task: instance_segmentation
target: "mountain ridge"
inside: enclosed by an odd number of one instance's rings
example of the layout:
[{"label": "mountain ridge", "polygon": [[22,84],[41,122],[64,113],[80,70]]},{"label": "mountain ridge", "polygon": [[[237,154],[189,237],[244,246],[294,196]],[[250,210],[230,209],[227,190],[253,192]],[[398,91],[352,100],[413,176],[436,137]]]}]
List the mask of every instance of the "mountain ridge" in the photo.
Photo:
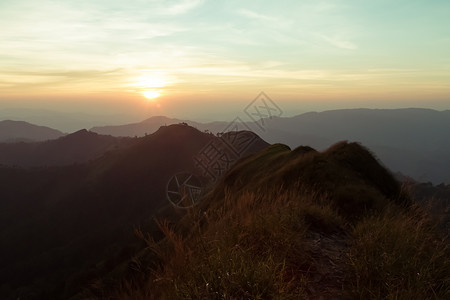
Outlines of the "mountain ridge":
[{"label": "mountain ridge", "polygon": [[[265,126],[264,131],[258,131],[258,127],[252,122],[244,122],[243,127],[251,128],[265,140],[271,143],[284,143],[295,149],[301,142],[319,150],[325,149],[337,142],[343,140],[359,142],[367,146],[394,172],[400,172],[421,181],[429,181],[437,184],[443,182],[450,183],[450,176],[447,171],[450,167],[450,137],[447,133],[447,128],[450,128],[450,110],[440,111],[429,109],[416,108],[396,109],[362,109],[345,109],[320,112],[310,112],[291,117],[280,117],[269,119],[264,119]],[[221,132],[227,128],[229,123],[225,122],[203,123],[182,121],[193,125],[203,131],[207,130],[214,133]],[[133,135],[148,133],[157,125],[147,127],[145,122],[129,124],[127,128],[140,128]],[[119,127],[102,127],[105,133],[114,135],[114,129]],[[175,122],[181,121],[177,119],[166,119]]]},{"label": "mountain ridge", "polygon": [[[132,281],[122,278],[123,289],[117,290],[112,284],[113,295],[119,299],[139,298],[176,299],[209,299],[213,298],[238,299],[376,299],[413,297],[423,299],[431,297],[444,298],[450,294],[450,282],[447,277],[450,266],[448,242],[445,238],[446,233],[437,229],[426,211],[415,203],[387,169],[383,167],[368,149],[358,143],[338,142],[322,152],[307,146],[300,146],[292,150],[284,144],[274,144],[242,159],[232,166],[199,203],[178,220],[160,218],[156,222],[165,239],[156,241],[147,232],[139,231],[138,235],[146,242],[148,250],[135,259],[145,266],[136,271],[143,279]],[[94,290],[101,295],[106,289]]]},{"label": "mountain ridge", "polygon": [[[162,126],[157,132],[141,138],[131,139],[131,144],[107,152],[95,159],[74,165],[31,168],[23,168],[0,166],[0,244],[0,279],[0,299],[66,299],[81,293],[100,273],[107,277],[123,264],[127,267],[136,251],[142,250],[142,242],[136,239],[133,232],[134,228],[139,227],[157,231],[152,219],[157,215],[178,215],[168,200],[166,189],[169,180],[180,172],[192,172],[201,178],[202,174],[196,167],[193,157],[211,141],[220,138],[185,125]],[[68,139],[98,135],[85,129],[63,138]],[[253,146],[266,146],[255,142]]]},{"label": "mountain ridge", "polygon": [[67,165],[86,162],[99,157],[108,151],[121,147],[125,147],[134,141],[130,138],[119,138],[102,135],[82,129],[82,130],[50,140],[37,142],[30,142],[0,143],[0,163],[7,166],[32,167],[57,166]]},{"label": "mountain ridge", "polygon": [[55,139],[66,135],[60,131],[44,126],[40,126],[36,125],[23,121],[4,120],[0,122],[0,142],[6,142],[29,141],[31,142],[36,141],[42,141]]}]

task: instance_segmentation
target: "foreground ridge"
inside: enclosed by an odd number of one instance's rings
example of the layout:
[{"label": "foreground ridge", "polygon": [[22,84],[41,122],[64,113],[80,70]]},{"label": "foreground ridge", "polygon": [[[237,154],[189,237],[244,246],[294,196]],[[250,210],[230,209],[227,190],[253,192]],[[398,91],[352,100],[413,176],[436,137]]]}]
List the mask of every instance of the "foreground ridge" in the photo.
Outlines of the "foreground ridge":
[{"label": "foreground ridge", "polygon": [[144,232],[137,232],[147,244],[147,252],[139,258],[143,260],[150,255],[154,258],[150,272],[142,271],[144,280],[126,280],[122,289],[114,292],[114,299],[144,299],[149,297],[157,299],[335,299],[358,298],[445,298],[450,296],[450,266],[448,241],[444,233],[439,231],[425,209],[414,203],[394,178],[367,149],[356,143],[341,142],[320,153],[309,147],[300,147],[291,151],[286,145],[276,144],[238,161],[201,201],[200,205],[193,208],[179,221],[159,220],[158,225],[165,238],[158,242]]}]

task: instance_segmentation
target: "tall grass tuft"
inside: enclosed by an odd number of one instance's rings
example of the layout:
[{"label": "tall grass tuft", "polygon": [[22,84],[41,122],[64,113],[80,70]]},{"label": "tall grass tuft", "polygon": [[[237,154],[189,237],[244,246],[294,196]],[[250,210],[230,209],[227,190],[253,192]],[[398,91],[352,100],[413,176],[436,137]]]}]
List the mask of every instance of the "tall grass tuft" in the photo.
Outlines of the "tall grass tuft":
[{"label": "tall grass tuft", "polygon": [[361,299],[372,298],[397,299],[450,299],[450,250],[447,238],[437,232],[427,214],[420,208],[416,206],[409,210],[405,210],[398,207],[391,206],[381,214],[369,217],[357,224],[353,230],[354,240],[350,253],[352,283],[350,294]]}]

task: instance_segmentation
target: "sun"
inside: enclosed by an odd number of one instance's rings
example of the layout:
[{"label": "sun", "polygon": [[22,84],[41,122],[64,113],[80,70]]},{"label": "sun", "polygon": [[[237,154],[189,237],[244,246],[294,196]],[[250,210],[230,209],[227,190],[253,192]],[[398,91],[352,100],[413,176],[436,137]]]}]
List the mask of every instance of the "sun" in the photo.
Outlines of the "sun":
[{"label": "sun", "polygon": [[136,78],[134,86],[137,86],[138,90],[145,98],[149,100],[153,100],[161,95],[163,90],[171,83],[171,77],[164,73],[160,72],[145,72],[138,78]]},{"label": "sun", "polygon": [[150,89],[151,90],[146,90],[142,91],[143,96],[148,99],[152,100],[160,96],[160,92],[159,91]]}]

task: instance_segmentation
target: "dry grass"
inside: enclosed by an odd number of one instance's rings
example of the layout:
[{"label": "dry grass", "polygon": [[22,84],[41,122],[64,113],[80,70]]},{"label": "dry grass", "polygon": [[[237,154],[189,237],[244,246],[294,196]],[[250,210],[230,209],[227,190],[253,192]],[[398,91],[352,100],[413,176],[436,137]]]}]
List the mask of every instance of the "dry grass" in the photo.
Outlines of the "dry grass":
[{"label": "dry grass", "polygon": [[[438,234],[425,211],[415,206],[407,209],[391,203],[382,211],[368,216],[352,224],[339,215],[326,198],[304,190],[294,192],[277,190],[272,193],[244,193],[237,197],[228,192],[221,205],[212,205],[205,211],[191,211],[182,222],[190,229],[175,228],[167,222],[157,223],[166,236],[165,241],[157,243],[146,237],[149,248],[158,255],[160,262],[157,268],[153,269],[150,277],[143,287],[124,287],[117,297],[123,299],[311,299],[321,296],[325,297],[371,299],[448,299],[450,295],[450,253],[447,240]],[[351,234],[350,240],[328,239],[328,243],[322,243],[318,250],[314,243],[335,236]],[[325,254],[339,251],[339,257],[346,256],[344,260]],[[337,274],[343,275],[334,281],[326,278]],[[330,265],[337,269],[332,275]],[[311,238],[312,232],[321,238]],[[318,276],[325,277],[318,281],[314,278]],[[337,242],[344,242],[339,248]]]},{"label": "dry grass", "polygon": [[166,237],[163,242],[158,243],[141,233],[141,237],[147,241],[149,249],[158,255],[160,262],[159,267],[153,270],[149,280],[140,290],[142,294],[136,296],[136,291],[123,289],[118,297],[122,299],[130,299],[131,295],[137,299],[145,298],[151,290],[152,298],[165,299],[297,299],[308,298],[311,270],[315,269],[314,263],[309,255],[311,242],[306,236],[310,226],[319,230],[332,231],[345,226],[343,219],[321,200],[314,198],[318,196],[304,190],[293,193],[279,190],[272,193],[244,193],[237,197],[227,194],[221,205],[214,206],[203,212],[193,211],[183,220],[185,225],[190,224],[190,231],[178,228],[179,232],[189,232],[183,236],[166,222],[158,222]]},{"label": "dry grass", "polygon": [[397,299],[450,299],[450,250],[447,238],[437,232],[427,214],[422,208],[414,207],[406,210],[390,205],[381,215],[369,217],[357,224],[353,230],[354,240],[350,253],[352,273],[352,285],[350,293],[357,298]]},{"label": "dry grass", "polygon": [[150,268],[146,280],[137,287],[128,283],[115,295],[115,299],[360,299],[450,299],[450,256],[449,245],[444,233],[439,231],[425,210],[411,203],[407,194],[384,168],[380,166],[370,153],[357,144],[340,143],[322,154],[313,151],[294,153],[278,145],[238,163],[211,192],[179,222],[173,224],[159,220],[158,225],[166,238],[156,243],[150,236],[139,233],[147,243],[149,251],[157,256],[156,266]]}]

